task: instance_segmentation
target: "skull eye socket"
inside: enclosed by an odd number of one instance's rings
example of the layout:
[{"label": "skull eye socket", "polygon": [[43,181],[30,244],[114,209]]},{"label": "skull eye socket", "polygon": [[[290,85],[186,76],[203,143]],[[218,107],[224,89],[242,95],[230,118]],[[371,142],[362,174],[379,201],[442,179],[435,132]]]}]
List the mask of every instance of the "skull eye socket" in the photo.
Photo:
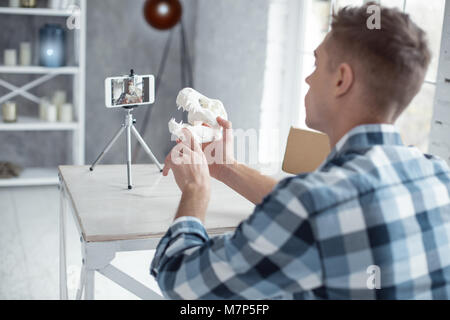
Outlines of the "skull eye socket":
[{"label": "skull eye socket", "polygon": [[208,102],[205,100],[200,98],[199,101],[200,106],[203,108],[207,108],[208,106]]}]

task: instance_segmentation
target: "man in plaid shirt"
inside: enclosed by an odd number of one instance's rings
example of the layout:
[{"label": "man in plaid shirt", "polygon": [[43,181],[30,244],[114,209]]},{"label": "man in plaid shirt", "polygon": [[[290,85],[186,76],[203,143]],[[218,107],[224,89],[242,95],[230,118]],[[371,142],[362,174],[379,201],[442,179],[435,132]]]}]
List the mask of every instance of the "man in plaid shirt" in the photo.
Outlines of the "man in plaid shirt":
[{"label": "man in plaid shirt", "polygon": [[[316,171],[285,179],[278,182],[234,161],[231,123],[219,118],[218,122],[224,127],[224,139],[213,142],[215,148],[223,148],[224,163],[210,163],[201,148],[186,130],[186,142],[180,143],[166,159],[164,175],[172,170],[182,194],[175,220],[157,247],[151,270],[165,297],[178,299],[450,299],[450,172],[446,163],[439,158],[422,154],[417,148],[404,146],[393,124],[420,89],[430,62],[430,54],[424,32],[399,10],[381,8],[381,29],[367,29],[368,6],[343,9],[333,16],[332,29],[316,52],[316,69],[305,81],[311,86],[305,101],[308,127],[325,132],[329,137],[333,151]],[[257,205],[253,214],[232,233],[212,238],[208,236],[203,225],[210,194],[210,176],[223,182]],[[190,160],[190,164],[180,163],[181,158]]]}]

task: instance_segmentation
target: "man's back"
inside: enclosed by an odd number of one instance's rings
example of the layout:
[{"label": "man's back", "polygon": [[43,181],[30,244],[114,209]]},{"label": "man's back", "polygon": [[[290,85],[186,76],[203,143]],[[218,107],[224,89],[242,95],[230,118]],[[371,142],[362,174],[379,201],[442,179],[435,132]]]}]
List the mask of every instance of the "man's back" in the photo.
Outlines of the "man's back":
[{"label": "man's back", "polygon": [[203,225],[198,219],[188,217],[173,224],[158,246],[151,268],[165,296],[178,299],[370,299],[450,299],[450,170],[443,161],[423,154],[416,149],[403,146],[399,135],[392,125],[365,125],[354,128],[339,141],[328,158],[316,172],[283,179],[255,208],[253,214],[239,225],[235,232],[210,239]]},{"label": "man's back", "polygon": [[316,245],[320,255],[323,282],[321,286],[304,297],[335,299],[450,299],[450,174],[448,166],[442,160],[424,155],[415,148],[408,148],[402,144],[400,137],[393,127],[388,125],[369,125],[355,128],[342,139],[318,171],[286,180],[281,184],[296,195],[307,212]]}]

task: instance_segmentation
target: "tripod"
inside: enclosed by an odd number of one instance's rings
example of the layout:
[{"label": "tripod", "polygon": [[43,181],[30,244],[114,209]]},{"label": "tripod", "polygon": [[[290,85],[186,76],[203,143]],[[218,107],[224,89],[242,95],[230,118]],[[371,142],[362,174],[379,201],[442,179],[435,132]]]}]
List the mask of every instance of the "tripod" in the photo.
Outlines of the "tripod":
[{"label": "tripod", "polygon": [[127,163],[128,190],[132,190],[131,162],[131,133],[133,133],[137,139],[140,144],[147,153],[158,168],[162,173],[162,165],[158,161],[137,130],[134,125],[136,123],[136,119],[134,119],[132,113],[133,109],[138,106],[128,106],[123,108],[127,110],[124,123],[119,130],[112,139],[107,145],[97,158],[90,168],[90,171],[93,171],[98,163],[110,149],[122,133],[126,130]]},{"label": "tripod", "polygon": [[[185,28],[182,18],[179,23],[180,39],[180,62],[181,88],[188,87],[194,87],[193,71],[191,57],[190,57]],[[170,32],[165,45],[157,73],[155,84],[155,95],[157,96],[167,62],[171,47],[172,39],[175,31],[173,28]],[[153,106],[146,109],[143,123],[141,128],[142,136],[145,137]],[[139,155],[140,147],[138,143],[134,150],[133,161],[137,161]]]}]

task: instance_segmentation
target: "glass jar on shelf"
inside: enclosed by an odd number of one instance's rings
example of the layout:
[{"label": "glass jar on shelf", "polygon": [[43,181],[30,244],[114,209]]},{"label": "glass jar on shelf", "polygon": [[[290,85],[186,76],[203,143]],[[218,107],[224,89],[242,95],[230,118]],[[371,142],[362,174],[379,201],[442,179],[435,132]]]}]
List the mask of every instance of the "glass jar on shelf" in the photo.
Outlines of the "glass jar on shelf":
[{"label": "glass jar on shelf", "polygon": [[17,122],[17,106],[15,102],[11,101],[8,101],[4,103],[2,107],[2,114],[3,122],[8,123],[12,123]]},{"label": "glass jar on shelf", "polygon": [[60,25],[56,24],[45,24],[39,31],[40,53],[40,65],[46,67],[60,67],[65,65],[65,31]]},{"label": "glass jar on shelf", "polygon": [[35,8],[36,6],[36,0],[21,0],[21,7],[28,8]]}]

